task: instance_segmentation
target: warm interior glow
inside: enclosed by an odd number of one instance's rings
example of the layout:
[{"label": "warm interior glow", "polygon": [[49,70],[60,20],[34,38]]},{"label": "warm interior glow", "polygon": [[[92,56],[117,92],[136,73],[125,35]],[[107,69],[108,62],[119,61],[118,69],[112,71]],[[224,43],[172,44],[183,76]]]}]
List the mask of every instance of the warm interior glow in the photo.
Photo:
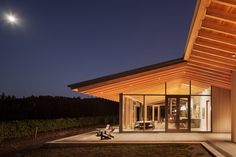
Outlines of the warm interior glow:
[{"label": "warm interior glow", "polygon": [[78,89],[76,88],[75,89],[71,89],[73,90],[71,91],[78,92]]}]

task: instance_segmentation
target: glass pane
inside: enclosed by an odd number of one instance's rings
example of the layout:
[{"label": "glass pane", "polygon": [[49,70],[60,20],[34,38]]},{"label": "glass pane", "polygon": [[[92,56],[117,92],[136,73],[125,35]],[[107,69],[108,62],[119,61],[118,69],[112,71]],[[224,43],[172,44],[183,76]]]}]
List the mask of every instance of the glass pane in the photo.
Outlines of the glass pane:
[{"label": "glass pane", "polygon": [[137,86],[138,88],[140,85],[144,86],[141,84],[133,85],[129,85],[130,87],[129,92],[126,92],[126,94],[163,94],[164,96],[165,92],[165,84],[163,81],[162,83],[158,82],[159,83],[154,83],[150,85],[145,86],[145,88],[141,87],[143,88],[139,88],[137,90]]},{"label": "glass pane", "polygon": [[179,128],[182,129],[188,129],[188,98],[180,98],[179,103]]},{"label": "glass pane", "polygon": [[211,97],[209,96],[192,96],[191,99],[191,131],[211,131]]},{"label": "glass pane", "polygon": [[150,131],[165,131],[165,96],[145,96],[145,110],[144,114],[145,124],[145,130]]},{"label": "glass pane", "polygon": [[168,98],[168,129],[177,129],[177,98]]},{"label": "glass pane", "polygon": [[194,81],[191,81],[191,94],[194,95],[211,95],[211,86],[209,84],[205,84]]},{"label": "glass pane", "polygon": [[188,80],[179,80],[175,81],[167,82],[167,94],[174,95],[189,95],[190,93],[190,81]]},{"label": "glass pane", "polygon": [[143,100],[143,96],[129,95],[125,95],[123,98],[123,106],[122,117],[123,115],[122,121],[123,131],[138,131],[143,130],[143,123],[140,122],[143,122],[144,112]]}]

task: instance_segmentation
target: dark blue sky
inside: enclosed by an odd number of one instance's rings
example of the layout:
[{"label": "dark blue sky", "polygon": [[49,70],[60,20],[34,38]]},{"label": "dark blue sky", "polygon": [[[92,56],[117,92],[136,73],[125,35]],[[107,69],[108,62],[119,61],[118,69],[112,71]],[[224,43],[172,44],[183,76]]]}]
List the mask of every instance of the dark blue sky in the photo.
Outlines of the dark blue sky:
[{"label": "dark blue sky", "polygon": [[[195,1],[189,0],[82,0],[0,0],[0,73],[0,92],[17,95],[17,97],[35,95],[79,96],[70,90],[67,86],[69,84],[123,71],[177,58],[182,57],[195,6]],[[10,11],[14,13],[21,19],[21,24],[17,26],[12,26],[6,23],[2,18],[3,14]]]}]

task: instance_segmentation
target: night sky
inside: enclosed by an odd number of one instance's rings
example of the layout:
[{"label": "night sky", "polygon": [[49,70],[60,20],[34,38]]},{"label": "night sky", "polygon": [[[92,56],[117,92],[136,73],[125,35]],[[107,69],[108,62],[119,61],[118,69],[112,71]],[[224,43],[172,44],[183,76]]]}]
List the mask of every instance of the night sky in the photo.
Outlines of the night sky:
[{"label": "night sky", "polygon": [[[0,93],[14,95],[18,97],[35,95],[70,96],[79,96],[67,87],[68,84],[74,83],[132,69],[173,59],[182,57],[195,6],[195,1],[191,0],[84,0],[0,0]],[[20,23],[15,25],[8,24],[3,18],[3,14],[10,12],[15,13]]]}]

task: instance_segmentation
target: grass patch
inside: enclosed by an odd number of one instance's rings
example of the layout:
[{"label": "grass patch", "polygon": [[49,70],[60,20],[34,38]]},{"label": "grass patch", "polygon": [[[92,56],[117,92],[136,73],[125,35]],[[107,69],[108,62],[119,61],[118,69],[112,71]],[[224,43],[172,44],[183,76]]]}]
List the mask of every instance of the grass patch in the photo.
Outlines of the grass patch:
[{"label": "grass patch", "polygon": [[26,157],[50,157],[54,156],[59,157],[147,157],[145,156],[152,157],[211,157],[213,156],[207,152],[202,146],[201,144],[118,144],[106,145],[99,144],[95,145],[85,145],[76,147],[64,148],[41,148],[29,151],[24,152],[20,152],[10,155],[13,157],[19,157],[17,156]]}]

